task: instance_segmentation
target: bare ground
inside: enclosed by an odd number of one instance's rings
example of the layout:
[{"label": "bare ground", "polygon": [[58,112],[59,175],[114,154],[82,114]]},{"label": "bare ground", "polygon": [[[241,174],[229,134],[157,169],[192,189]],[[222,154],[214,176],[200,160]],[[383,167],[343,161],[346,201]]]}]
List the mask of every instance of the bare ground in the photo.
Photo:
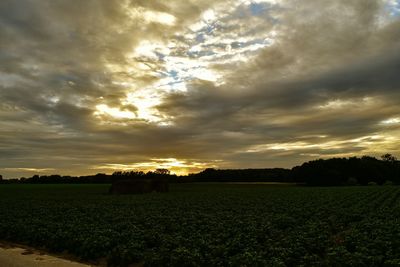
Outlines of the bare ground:
[{"label": "bare ground", "polygon": [[57,255],[50,255],[45,252],[35,249],[24,246],[17,245],[8,243],[0,242],[0,266],[9,267],[74,267],[84,267],[97,266],[95,265],[87,264],[74,261],[70,259],[63,257],[62,258]]}]

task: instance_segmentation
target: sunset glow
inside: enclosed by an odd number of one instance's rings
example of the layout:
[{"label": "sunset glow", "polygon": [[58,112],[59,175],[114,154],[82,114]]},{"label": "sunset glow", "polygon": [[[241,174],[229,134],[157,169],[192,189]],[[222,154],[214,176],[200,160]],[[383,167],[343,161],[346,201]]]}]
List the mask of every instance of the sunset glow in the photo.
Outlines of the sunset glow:
[{"label": "sunset glow", "polygon": [[167,168],[176,173],[196,172],[208,167],[235,168],[291,167],[310,159],[331,157],[394,154],[400,154],[400,80],[398,76],[400,23],[400,0],[304,1],[280,0],[162,1],[82,1],[78,3],[45,1],[8,1],[1,3],[0,52],[0,172],[5,178],[37,173],[88,174],[97,170],[109,173],[118,170],[151,170],[158,167]]}]

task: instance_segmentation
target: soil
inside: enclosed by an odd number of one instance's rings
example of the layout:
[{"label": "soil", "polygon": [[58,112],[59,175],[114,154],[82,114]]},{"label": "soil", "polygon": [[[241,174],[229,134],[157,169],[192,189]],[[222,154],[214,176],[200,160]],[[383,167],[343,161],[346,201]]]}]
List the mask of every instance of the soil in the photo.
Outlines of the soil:
[{"label": "soil", "polygon": [[0,242],[0,266],[15,267],[88,267],[99,266],[97,265],[87,264],[78,262],[73,260],[69,257],[65,255],[51,255],[43,251],[25,246],[8,243],[4,242]]}]

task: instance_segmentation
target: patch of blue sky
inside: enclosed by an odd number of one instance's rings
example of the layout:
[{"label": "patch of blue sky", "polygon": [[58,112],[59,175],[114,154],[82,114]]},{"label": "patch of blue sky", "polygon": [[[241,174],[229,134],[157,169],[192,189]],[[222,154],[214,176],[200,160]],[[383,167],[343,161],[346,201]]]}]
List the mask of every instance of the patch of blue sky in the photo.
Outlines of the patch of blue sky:
[{"label": "patch of blue sky", "polygon": [[211,36],[214,36],[217,25],[215,24],[210,24],[206,26],[200,29],[199,29],[195,32],[195,36],[193,40],[192,39],[193,43],[192,45],[195,45],[203,43]]},{"label": "patch of blue sky", "polygon": [[400,17],[400,0],[398,1],[396,1],[395,4],[392,9],[392,15],[398,17]]},{"label": "patch of blue sky", "polygon": [[205,33],[209,34],[213,33],[214,29],[215,31],[216,26],[215,24],[211,24],[206,27],[205,28]]},{"label": "patch of blue sky", "polygon": [[217,54],[217,53],[210,50],[202,50],[200,51],[187,51],[187,56],[189,56],[191,58],[200,58],[206,56],[212,56]]},{"label": "patch of blue sky", "polygon": [[[164,71],[159,72],[161,80],[153,86],[161,90],[184,91],[188,82],[195,79],[203,79],[218,82],[219,76],[218,72],[213,71],[209,64],[218,63],[225,64],[234,61],[244,61],[249,58],[261,49],[271,44],[267,31],[265,34],[265,38],[253,31],[250,24],[247,30],[243,31],[239,34],[233,34],[224,27],[224,22],[237,19],[241,20],[241,16],[247,17],[254,16],[258,16],[257,20],[270,20],[274,18],[270,12],[276,7],[268,3],[255,1],[248,5],[240,5],[231,13],[219,17],[209,16],[209,18],[204,18],[194,26],[190,28],[190,32],[184,37],[185,41],[188,45],[184,50],[180,50],[176,57],[159,53],[155,53],[159,60],[166,64]],[[228,27],[235,27],[233,24]],[[186,59],[179,58],[186,57]]]},{"label": "patch of blue sky", "polygon": [[247,5],[243,5],[238,7],[235,13],[231,14],[235,17],[246,19],[250,16],[265,20],[274,23],[274,24],[278,22],[278,20],[273,16],[273,12],[281,8],[277,5],[267,2],[251,2],[251,3]]},{"label": "patch of blue sky", "polygon": [[166,55],[157,51],[154,51],[155,54],[159,60],[163,61],[165,59]]},{"label": "patch of blue sky", "polygon": [[184,91],[186,88],[186,82],[191,79],[185,78],[183,78],[178,80],[165,83],[161,83],[156,87],[161,89],[161,88],[165,90],[166,89],[170,91]]},{"label": "patch of blue sky", "polygon": [[179,80],[178,72],[174,70],[169,71],[167,72],[168,76],[173,78],[175,80]]},{"label": "patch of blue sky", "polygon": [[254,3],[254,2],[249,5],[249,9],[252,16],[260,16],[264,14],[266,10],[269,5],[270,4],[262,3]]},{"label": "patch of blue sky", "polygon": [[205,41],[205,38],[204,33],[198,33],[196,36],[195,40],[197,43],[201,43]]},{"label": "patch of blue sky", "polygon": [[397,17],[396,18],[400,17],[400,0],[394,0],[387,3],[386,8],[387,12],[393,17]]}]

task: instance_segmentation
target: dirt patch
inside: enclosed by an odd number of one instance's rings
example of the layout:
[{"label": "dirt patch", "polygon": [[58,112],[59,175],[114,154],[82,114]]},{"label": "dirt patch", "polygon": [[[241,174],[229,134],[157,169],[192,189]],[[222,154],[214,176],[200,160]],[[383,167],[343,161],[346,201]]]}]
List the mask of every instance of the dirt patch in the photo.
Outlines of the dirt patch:
[{"label": "dirt patch", "polygon": [[82,263],[72,260],[62,256],[56,255],[51,255],[43,251],[32,248],[25,246],[17,245],[5,242],[0,242],[0,266],[17,267],[58,267],[84,267],[97,266],[97,265]]}]

